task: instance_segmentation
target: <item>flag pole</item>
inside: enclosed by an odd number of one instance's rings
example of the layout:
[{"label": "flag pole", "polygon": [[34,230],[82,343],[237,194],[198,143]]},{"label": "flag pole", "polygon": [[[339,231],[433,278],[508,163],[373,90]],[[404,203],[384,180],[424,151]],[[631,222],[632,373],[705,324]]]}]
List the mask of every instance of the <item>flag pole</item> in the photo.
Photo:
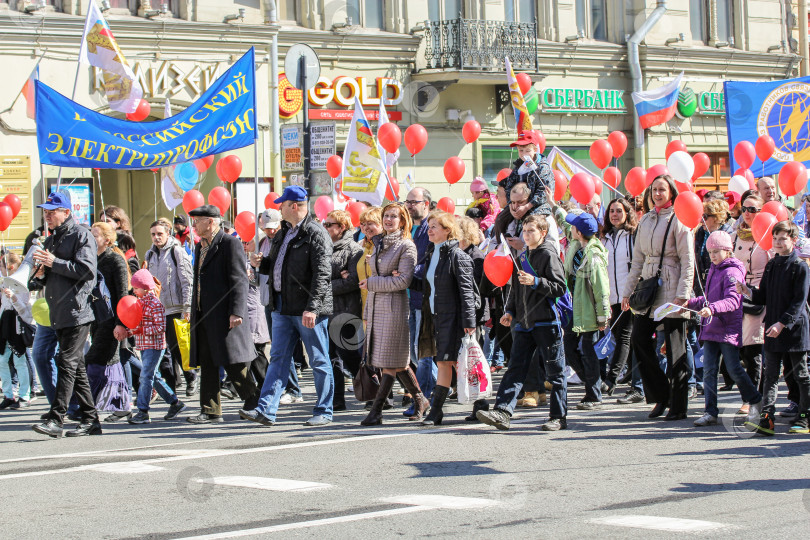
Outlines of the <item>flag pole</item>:
[{"label": "flag pole", "polygon": [[[81,66],[81,62],[77,60],[77,65],[71,97],[71,101],[75,101],[75,96],[77,88],[78,80],[80,73]],[[61,183],[62,177],[62,167],[60,166],[58,170],[57,179],[56,184],[55,191],[59,191]],[[100,183],[100,171],[99,173],[99,185]]]},{"label": "flag pole", "polygon": [[259,154],[258,149],[258,136],[254,141],[254,188],[255,228],[254,243],[255,249],[254,253],[259,254],[259,191],[258,168],[258,158]]},{"label": "flag pole", "polygon": [[[23,87],[17,94],[9,107],[0,112],[1,113],[7,112],[13,109],[14,106],[19,98],[23,94],[24,84]],[[41,55],[38,60],[31,72],[32,73],[37,70],[37,69],[44,57],[44,54],[48,52],[48,49],[46,48]],[[30,72],[29,74],[29,80],[30,78]]]}]

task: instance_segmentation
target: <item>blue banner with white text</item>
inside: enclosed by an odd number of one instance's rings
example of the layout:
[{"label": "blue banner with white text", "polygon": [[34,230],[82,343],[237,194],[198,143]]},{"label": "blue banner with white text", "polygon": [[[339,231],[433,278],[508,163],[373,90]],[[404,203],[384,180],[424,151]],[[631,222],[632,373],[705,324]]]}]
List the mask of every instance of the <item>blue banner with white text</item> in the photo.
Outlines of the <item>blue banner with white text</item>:
[{"label": "blue banner with white text", "polygon": [[254,48],[248,52],[211,85],[202,96],[184,111],[169,118],[151,122],[134,122],[106,116],[79,105],[41,82],[36,82],[36,110],[37,132],[40,159],[43,164],[67,167],[116,169],[149,169],[163,167],[251,145],[257,137]]}]

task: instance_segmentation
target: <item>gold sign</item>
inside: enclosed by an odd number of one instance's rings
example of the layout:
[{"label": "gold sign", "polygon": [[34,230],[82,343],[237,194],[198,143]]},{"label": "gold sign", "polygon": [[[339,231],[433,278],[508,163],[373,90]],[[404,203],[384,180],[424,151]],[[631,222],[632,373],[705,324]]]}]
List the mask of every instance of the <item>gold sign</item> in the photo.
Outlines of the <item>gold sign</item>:
[{"label": "gold sign", "polygon": [[7,231],[0,233],[7,248],[21,253],[25,239],[33,229],[33,207],[30,164],[30,156],[0,156],[0,201],[7,195],[12,194],[19,196],[21,204],[20,212],[12,222]]}]

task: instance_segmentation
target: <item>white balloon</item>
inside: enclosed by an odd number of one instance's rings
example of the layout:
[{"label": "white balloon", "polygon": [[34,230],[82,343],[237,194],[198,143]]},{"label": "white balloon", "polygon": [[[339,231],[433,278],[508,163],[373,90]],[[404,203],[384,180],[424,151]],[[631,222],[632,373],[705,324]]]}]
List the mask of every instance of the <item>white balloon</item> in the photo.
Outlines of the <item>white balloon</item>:
[{"label": "white balloon", "polygon": [[690,181],[694,172],[695,167],[693,159],[686,151],[676,151],[671,154],[667,161],[667,168],[670,174],[674,179],[684,183]]},{"label": "white balloon", "polygon": [[728,190],[733,191],[741,195],[750,188],[748,180],[744,176],[740,175],[732,176],[728,184]]}]

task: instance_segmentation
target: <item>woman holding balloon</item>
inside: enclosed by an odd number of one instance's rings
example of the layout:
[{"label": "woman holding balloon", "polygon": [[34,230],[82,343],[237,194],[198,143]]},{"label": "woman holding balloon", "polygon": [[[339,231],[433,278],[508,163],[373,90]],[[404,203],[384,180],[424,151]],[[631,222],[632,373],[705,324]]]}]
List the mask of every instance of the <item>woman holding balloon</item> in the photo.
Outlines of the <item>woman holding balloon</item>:
[{"label": "woman holding balloon", "polygon": [[[678,193],[674,180],[668,174],[656,177],[647,189],[653,208],[643,216],[637,229],[631,268],[624,287],[622,302],[622,311],[631,309],[631,297],[635,307],[631,343],[639,364],[647,402],[656,404],[648,416],[654,418],[661,416],[669,408],[665,420],[678,420],[686,418],[688,403],[688,386],[689,374],[686,346],[686,327],[689,312],[675,311],[668,314],[663,320],[668,366],[667,374],[661,369],[656,352],[655,332],[660,323],[653,319],[654,310],[668,303],[683,306],[691,296],[694,273],[693,233],[681,220],[693,221],[703,208],[687,207],[687,214],[675,215],[674,203]],[[638,290],[640,294],[645,284],[653,284],[650,302],[640,302],[642,294],[633,295]]]}]

